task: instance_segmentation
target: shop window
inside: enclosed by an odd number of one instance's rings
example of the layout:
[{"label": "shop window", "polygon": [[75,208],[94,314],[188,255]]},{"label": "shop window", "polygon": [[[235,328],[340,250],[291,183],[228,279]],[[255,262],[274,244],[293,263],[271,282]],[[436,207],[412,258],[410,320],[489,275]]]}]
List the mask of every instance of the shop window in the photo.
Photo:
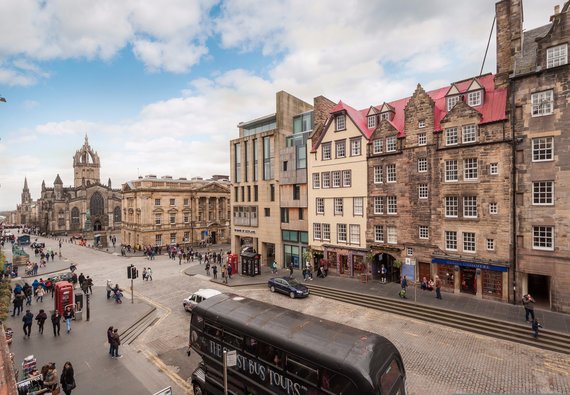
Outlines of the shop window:
[{"label": "shop window", "polygon": [[481,270],[482,276],[482,290],[483,294],[500,298],[502,297],[502,272],[495,271],[489,270]]},{"label": "shop window", "polygon": [[454,271],[454,267],[450,265],[439,264],[438,266],[437,273],[440,278],[442,282],[442,287],[444,288],[453,289],[454,287],[454,280],[455,276]]}]

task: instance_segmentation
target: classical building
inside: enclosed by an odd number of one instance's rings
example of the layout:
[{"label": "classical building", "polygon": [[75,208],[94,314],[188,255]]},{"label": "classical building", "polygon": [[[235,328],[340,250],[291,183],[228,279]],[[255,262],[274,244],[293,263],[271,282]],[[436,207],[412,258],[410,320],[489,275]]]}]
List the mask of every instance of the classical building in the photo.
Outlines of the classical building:
[{"label": "classical building", "polygon": [[124,244],[135,246],[182,244],[195,244],[201,242],[209,242],[213,244],[224,243],[229,243],[230,213],[230,190],[228,177],[216,176],[217,181],[198,178],[188,180],[184,178],[174,179],[169,176],[158,178],[153,175],[148,175],[122,185],[122,204],[123,220],[121,230],[121,239]]},{"label": "classical building", "polygon": [[[266,265],[276,260],[279,266],[284,267],[290,262],[299,265],[303,250],[307,246],[306,221],[306,201],[301,198],[300,184],[304,181],[303,172],[305,148],[296,148],[304,145],[306,134],[312,127],[308,114],[303,121],[303,114],[312,110],[312,106],[281,90],[276,95],[276,113],[239,124],[239,138],[230,141],[230,162],[232,182],[231,199],[232,225],[231,234],[231,252],[240,252],[243,247],[250,246],[261,255],[262,264]],[[294,133],[294,122],[306,123],[298,127],[298,133]],[[282,174],[285,178],[285,185],[281,188],[280,182]],[[300,117],[298,121],[294,121],[294,117]],[[287,150],[287,143],[292,146]],[[284,171],[282,166],[287,166]]]},{"label": "classical building", "polygon": [[557,311],[570,312],[570,216],[570,151],[570,111],[568,107],[568,86],[570,79],[570,66],[568,62],[568,44],[570,40],[570,2],[566,2],[562,8],[556,6],[548,24],[531,30],[523,31],[523,13],[521,0],[504,0],[497,3],[497,20],[498,72],[509,85],[512,104],[511,114],[516,144],[514,146],[514,200],[516,204],[515,221],[513,231],[515,246],[516,296],[519,301],[524,293],[531,293],[538,303]]},{"label": "classical building", "polygon": [[86,237],[91,238],[94,232],[105,236],[111,232],[119,231],[121,220],[121,197],[120,190],[112,188],[110,178],[106,186],[100,183],[100,160],[98,155],[89,145],[87,135],[84,144],[73,156],[74,186],[65,187],[58,173],[53,184],[53,188],[48,188],[42,181],[41,196],[37,202],[39,231],[51,234],[82,234]]}]

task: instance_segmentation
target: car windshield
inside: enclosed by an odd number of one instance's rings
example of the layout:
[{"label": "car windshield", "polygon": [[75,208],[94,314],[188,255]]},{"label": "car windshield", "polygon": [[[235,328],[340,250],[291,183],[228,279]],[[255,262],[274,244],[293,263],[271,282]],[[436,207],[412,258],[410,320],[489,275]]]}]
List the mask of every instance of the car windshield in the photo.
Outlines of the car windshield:
[{"label": "car windshield", "polygon": [[291,280],[287,280],[289,284],[289,285],[294,287],[295,286],[296,286],[301,284],[297,281],[293,279],[289,279]]}]

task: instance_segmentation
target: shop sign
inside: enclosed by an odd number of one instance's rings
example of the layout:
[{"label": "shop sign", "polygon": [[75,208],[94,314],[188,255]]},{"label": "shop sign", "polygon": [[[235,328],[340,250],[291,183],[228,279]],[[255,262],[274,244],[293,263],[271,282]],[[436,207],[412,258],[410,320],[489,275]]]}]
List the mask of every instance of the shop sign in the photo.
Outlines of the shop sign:
[{"label": "shop sign", "polygon": [[236,232],[245,233],[250,233],[255,234],[256,232],[255,230],[249,229],[244,229],[234,228],[235,233]]},{"label": "shop sign", "polygon": [[460,261],[451,260],[438,258],[432,258],[432,263],[446,264],[451,265],[455,265],[465,267],[469,267],[479,269],[490,270],[502,272],[508,272],[508,267],[498,266],[479,263]]}]

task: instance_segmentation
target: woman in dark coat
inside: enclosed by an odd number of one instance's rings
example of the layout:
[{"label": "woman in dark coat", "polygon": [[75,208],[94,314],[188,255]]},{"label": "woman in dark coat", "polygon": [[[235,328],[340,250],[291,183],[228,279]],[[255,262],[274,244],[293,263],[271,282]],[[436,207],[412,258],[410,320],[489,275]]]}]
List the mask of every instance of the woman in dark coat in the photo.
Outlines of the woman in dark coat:
[{"label": "woman in dark coat", "polygon": [[71,362],[67,361],[64,365],[61,375],[60,379],[60,383],[63,391],[66,395],[71,395],[72,391],[76,386],[74,378],[74,371]]}]

